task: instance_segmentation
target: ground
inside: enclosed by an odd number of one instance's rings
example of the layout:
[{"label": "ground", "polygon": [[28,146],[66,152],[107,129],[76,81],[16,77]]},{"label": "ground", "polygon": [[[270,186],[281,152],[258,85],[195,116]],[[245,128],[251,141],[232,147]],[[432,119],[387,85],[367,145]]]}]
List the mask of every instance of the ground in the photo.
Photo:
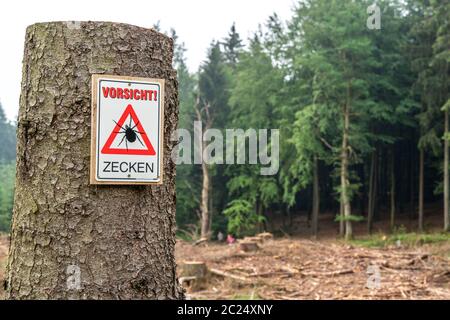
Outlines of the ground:
[{"label": "ground", "polygon": [[435,208],[426,208],[426,234],[414,234],[418,221],[404,216],[396,221],[396,228],[394,232],[389,230],[388,219],[374,222],[374,236],[367,236],[366,222],[354,223],[355,240],[348,242],[339,240],[337,224],[334,220],[332,214],[321,214],[319,238],[315,240],[310,240],[310,228],[304,216],[296,217],[293,222],[294,236],[290,237],[281,221],[270,226],[277,236],[274,240],[262,244],[260,250],[254,253],[241,253],[237,245],[211,243],[194,246],[190,243],[179,240],[176,247],[176,257],[179,267],[185,261],[203,261],[210,268],[225,272],[226,276],[211,275],[204,287],[194,290],[186,285],[188,297],[192,299],[435,299],[450,299],[450,234],[440,233],[442,229],[442,217]]},{"label": "ground", "polygon": [[406,249],[402,244],[390,245],[384,248],[368,248],[353,244],[330,240],[313,241],[305,239],[282,238],[269,241],[261,245],[261,249],[254,253],[240,253],[237,245],[212,244],[197,246],[181,241],[177,242],[177,260],[180,265],[185,261],[205,261],[208,267],[226,272],[226,276],[211,276],[204,290],[193,291],[187,286],[187,295],[192,299],[327,299],[450,299],[450,244],[447,242],[439,244],[415,246]]}]

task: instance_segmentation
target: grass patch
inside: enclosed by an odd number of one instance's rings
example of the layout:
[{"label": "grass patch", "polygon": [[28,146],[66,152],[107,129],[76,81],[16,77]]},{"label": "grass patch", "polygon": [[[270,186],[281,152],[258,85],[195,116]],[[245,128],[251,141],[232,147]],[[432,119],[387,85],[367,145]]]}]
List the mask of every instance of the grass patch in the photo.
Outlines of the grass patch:
[{"label": "grass patch", "polygon": [[426,244],[438,243],[443,242],[450,242],[450,233],[432,233],[428,234],[414,233],[405,233],[402,232],[398,233],[394,233],[390,235],[378,234],[349,241],[353,244],[360,246],[372,248],[380,248],[395,245],[400,245],[409,247],[418,246]]}]

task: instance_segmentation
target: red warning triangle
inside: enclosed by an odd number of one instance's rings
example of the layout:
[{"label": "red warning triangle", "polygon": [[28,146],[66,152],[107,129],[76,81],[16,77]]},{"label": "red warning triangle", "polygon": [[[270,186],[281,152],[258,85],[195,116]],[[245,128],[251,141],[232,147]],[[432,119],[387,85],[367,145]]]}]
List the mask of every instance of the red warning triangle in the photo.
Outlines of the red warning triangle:
[{"label": "red warning triangle", "polygon": [[[120,118],[117,122],[112,131],[101,151],[101,153],[106,154],[133,155],[157,155],[152,145],[133,108],[131,104],[129,104]],[[147,149],[135,149],[127,148],[128,143],[126,141],[122,148],[110,148],[117,135],[120,134],[124,136],[122,141],[124,140],[128,140],[125,133],[126,129],[123,126],[128,117],[131,117],[135,125],[136,129],[134,134],[137,135],[137,139],[142,138],[142,141],[146,148]]]}]

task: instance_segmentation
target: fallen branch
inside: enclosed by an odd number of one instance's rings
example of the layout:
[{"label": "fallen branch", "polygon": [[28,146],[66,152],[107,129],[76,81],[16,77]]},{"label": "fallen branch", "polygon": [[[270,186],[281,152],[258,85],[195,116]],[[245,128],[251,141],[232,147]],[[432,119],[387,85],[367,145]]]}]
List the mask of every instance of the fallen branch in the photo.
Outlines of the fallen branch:
[{"label": "fallen branch", "polygon": [[254,272],[254,273],[248,275],[248,277],[265,277],[278,275],[285,276],[291,276],[295,274],[299,274],[299,272],[298,270],[287,266],[283,266],[280,270],[271,271],[258,273]]},{"label": "fallen branch", "polygon": [[265,272],[249,274],[248,277],[268,277],[276,275],[281,275],[292,274],[291,272],[285,271],[268,271],[270,272]]},{"label": "fallen branch", "polygon": [[203,243],[207,242],[209,240],[206,238],[200,238],[200,239],[194,242],[193,245],[196,246]]},{"label": "fallen branch", "polygon": [[345,270],[341,270],[329,272],[300,272],[299,274],[303,276],[310,276],[314,277],[327,276],[334,276],[338,275],[354,273],[354,270],[352,269],[343,269]]},{"label": "fallen branch", "polygon": [[236,280],[243,282],[249,282],[249,279],[239,276],[220,270],[212,268],[210,268],[209,271],[210,273],[224,277],[230,278]]}]

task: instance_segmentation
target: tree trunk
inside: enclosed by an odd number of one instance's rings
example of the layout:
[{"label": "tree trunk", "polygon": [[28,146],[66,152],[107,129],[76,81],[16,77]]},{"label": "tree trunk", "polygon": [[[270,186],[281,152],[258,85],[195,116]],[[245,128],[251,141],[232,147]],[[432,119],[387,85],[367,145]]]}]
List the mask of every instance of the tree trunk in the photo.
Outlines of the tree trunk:
[{"label": "tree trunk", "polygon": [[349,184],[348,165],[349,161],[348,156],[348,147],[349,121],[349,108],[348,104],[345,104],[343,112],[344,114],[344,123],[342,144],[341,165],[341,188],[343,208],[345,220],[345,239],[347,240],[351,239],[353,235],[352,230],[352,224],[350,220],[351,212],[351,207],[349,195]]},{"label": "tree trunk", "polygon": [[209,239],[210,237],[210,224],[211,218],[210,220],[209,201],[209,189],[210,185],[208,165],[202,160],[202,181],[201,202],[200,206],[201,214],[201,237]]},{"label": "tree trunk", "polygon": [[262,228],[263,229],[259,232],[267,232],[272,230],[273,228],[273,224],[270,225],[271,228],[269,228],[269,226],[267,223],[268,220],[265,214],[265,208],[263,204],[263,203],[259,197],[258,196],[256,201],[257,205],[257,214],[259,217],[263,217],[263,219],[260,225]]},{"label": "tree trunk", "polygon": [[380,178],[379,177],[379,157],[378,152],[376,153],[375,168],[374,183],[373,192],[372,209],[371,207],[372,217],[372,225],[374,219],[376,210],[378,207],[378,186]]},{"label": "tree trunk", "polygon": [[288,218],[289,228],[289,232],[291,232],[292,228],[293,221],[292,216],[291,208],[290,208],[289,204],[285,205],[287,206],[286,211],[287,209]]},{"label": "tree trunk", "polygon": [[392,150],[391,159],[391,163],[390,168],[391,174],[390,183],[391,181],[390,200],[390,229],[392,230],[394,229],[395,221],[395,208],[396,210],[395,201],[395,150],[395,146],[393,146]]},{"label": "tree trunk", "polygon": [[444,146],[444,201],[444,231],[450,231],[449,220],[450,220],[449,213],[449,157],[448,153],[449,149],[449,144],[448,137],[449,127],[448,110],[446,107],[445,112],[445,123]]},{"label": "tree trunk", "polygon": [[313,198],[312,219],[312,234],[315,239],[317,237],[318,229],[318,221],[320,206],[320,200],[319,179],[319,174],[318,161],[317,157],[314,157],[314,164],[313,191]]},{"label": "tree trunk", "polygon": [[[201,216],[201,238],[210,239],[211,235],[211,224],[212,220],[210,208],[210,200],[209,196],[210,192],[210,182],[209,169],[208,165],[204,160],[202,155],[202,163],[202,185],[200,206]],[[202,127],[205,126],[205,131],[210,129],[212,125],[213,120],[209,111],[210,107],[209,103],[205,103],[203,108],[200,106],[201,102],[200,97],[198,94],[195,105],[195,109],[197,117],[197,120],[201,123]],[[202,136],[201,140],[202,146],[202,153],[206,149],[206,144]],[[205,112],[205,116],[201,115]]]},{"label": "tree trunk", "polygon": [[413,219],[415,215],[415,166],[415,162],[416,148],[413,144],[411,146],[410,155],[411,153],[410,162],[410,180],[409,178],[410,184],[410,190],[409,188],[410,193],[409,200],[410,200],[409,219]]},{"label": "tree trunk", "polygon": [[[170,140],[171,133],[176,129],[178,118],[178,103],[176,73],[172,67],[173,40],[155,31],[125,24],[92,22],[57,22],[35,24],[27,28],[24,54],[22,88],[17,135],[17,166],[15,198],[7,276],[7,296],[11,299],[174,299],[184,298],[177,281],[174,253],[175,239],[175,165],[171,159],[170,152],[174,145]],[[89,185],[91,102],[91,75],[97,73],[165,79],[164,167],[164,184],[151,186],[123,186]]]},{"label": "tree trunk", "polygon": [[419,197],[418,202],[419,200],[418,207],[418,227],[420,232],[424,231],[423,230],[423,211],[424,191],[424,151],[421,147],[420,151],[419,162]]},{"label": "tree trunk", "polygon": [[344,237],[345,235],[345,225],[344,212],[342,196],[342,192],[341,194],[340,205],[339,217],[340,215],[339,226],[339,231],[340,237]]},{"label": "tree trunk", "polygon": [[368,233],[370,234],[372,233],[373,225],[373,218],[374,206],[373,204],[375,199],[374,199],[376,174],[376,170],[377,152],[375,149],[372,154],[371,167],[369,181],[369,192],[367,222]]}]

